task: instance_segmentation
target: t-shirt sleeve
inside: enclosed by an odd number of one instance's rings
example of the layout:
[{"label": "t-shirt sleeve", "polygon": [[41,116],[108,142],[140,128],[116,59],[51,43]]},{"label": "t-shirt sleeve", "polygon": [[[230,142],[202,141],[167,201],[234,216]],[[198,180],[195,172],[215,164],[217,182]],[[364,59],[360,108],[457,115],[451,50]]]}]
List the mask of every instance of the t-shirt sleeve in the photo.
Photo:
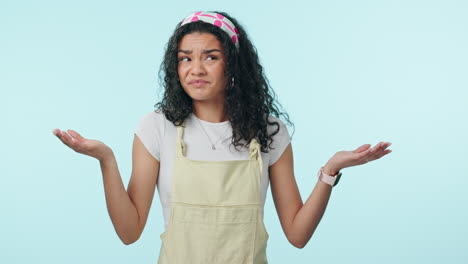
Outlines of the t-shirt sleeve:
[{"label": "t-shirt sleeve", "polygon": [[148,151],[156,160],[160,161],[160,152],[162,139],[164,135],[164,123],[163,114],[155,111],[150,112],[145,114],[140,120],[134,132],[139,138]]},{"label": "t-shirt sleeve", "polygon": [[[269,166],[273,165],[276,161],[278,161],[281,156],[291,141],[291,139],[288,131],[286,126],[284,124],[280,119],[273,116],[270,116],[270,121],[274,121],[279,123],[279,130],[277,134],[273,136],[273,141],[271,145],[272,147],[273,148],[269,149],[270,153]],[[268,132],[270,134],[277,130],[277,126],[275,125],[269,125]]]}]

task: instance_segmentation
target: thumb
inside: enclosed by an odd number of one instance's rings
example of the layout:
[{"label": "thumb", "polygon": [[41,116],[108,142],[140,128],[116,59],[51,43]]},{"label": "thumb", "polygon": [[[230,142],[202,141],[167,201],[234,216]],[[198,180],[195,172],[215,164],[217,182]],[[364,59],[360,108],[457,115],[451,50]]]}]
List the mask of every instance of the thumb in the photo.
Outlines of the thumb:
[{"label": "thumb", "polygon": [[371,145],[372,144],[365,144],[361,146],[352,152],[356,153],[360,153],[368,149]]},{"label": "thumb", "polygon": [[67,130],[69,134],[73,136],[73,138],[74,138],[79,141],[83,141],[86,139],[84,138],[77,132],[73,130],[69,129]]}]

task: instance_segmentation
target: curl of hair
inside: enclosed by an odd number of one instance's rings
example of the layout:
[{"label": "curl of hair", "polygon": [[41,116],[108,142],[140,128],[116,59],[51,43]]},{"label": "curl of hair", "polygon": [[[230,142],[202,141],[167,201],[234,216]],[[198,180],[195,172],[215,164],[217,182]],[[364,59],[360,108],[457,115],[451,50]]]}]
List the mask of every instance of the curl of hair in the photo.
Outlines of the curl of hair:
[{"label": "curl of hair", "polygon": [[[225,75],[227,82],[224,112],[231,123],[233,134],[231,142],[235,147],[242,146],[246,147],[252,138],[256,138],[261,146],[261,151],[267,153],[273,141],[273,136],[279,132],[280,126],[278,122],[268,120],[270,115],[279,118],[280,115],[284,116],[289,125],[294,125],[289,119],[289,115],[284,112],[280,112],[277,105],[282,106],[277,102],[275,92],[270,87],[268,80],[264,74],[256,49],[249,39],[245,30],[235,19],[225,12],[210,11],[221,14],[230,20],[238,30],[239,51],[235,46],[228,35],[217,26],[201,21],[192,22],[180,27],[181,22],[177,24],[176,28],[166,45],[165,53],[159,72],[160,84],[164,89],[163,99],[155,105],[155,111],[162,111],[167,120],[171,121],[175,126],[179,126],[193,111],[191,98],[184,90],[180,83],[178,73],[178,59],[177,54],[180,41],[187,34],[195,32],[203,32],[213,34],[220,42],[224,49],[225,67]],[[267,125],[275,125],[276,129],[269,135],[267,131]],[[239,142],[245,140],[244,145]]]}]

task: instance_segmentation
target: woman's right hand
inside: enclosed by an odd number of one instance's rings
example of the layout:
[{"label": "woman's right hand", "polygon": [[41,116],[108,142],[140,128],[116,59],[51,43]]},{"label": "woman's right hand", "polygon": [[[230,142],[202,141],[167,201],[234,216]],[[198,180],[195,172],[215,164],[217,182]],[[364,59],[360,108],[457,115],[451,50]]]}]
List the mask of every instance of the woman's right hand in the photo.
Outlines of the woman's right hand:
[{"label": "woman's right hand", "polygon": [[75,131],[70,129],[66,131],[71,135],[68,135],[65,131],[61,131],[58,129],[54,129],[52,133],[58,137],[63,143],[72,149],[76,152],[93,157],[101,161],[102,160],[112,153],[112,150],[106,145],[100,141],[95,140],[91,139],[87,139],[83,138],[80,134]]}]

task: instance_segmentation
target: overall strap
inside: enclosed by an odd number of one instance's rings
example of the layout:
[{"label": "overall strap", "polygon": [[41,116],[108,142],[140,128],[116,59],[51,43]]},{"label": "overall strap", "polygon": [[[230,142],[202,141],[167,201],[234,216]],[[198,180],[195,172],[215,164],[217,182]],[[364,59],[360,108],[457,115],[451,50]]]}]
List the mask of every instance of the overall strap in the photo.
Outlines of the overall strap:
[{"label": "overall strap", "polygon": [[261,146],[255,138],[252,138],[249,148],[250,152],[250,160],[255,160],[258,162],[260,171],[260,175],[262,175],[263,165],[261,153]]},{"label": "overall strap", "polygon": [[185,124],[185,120],[180,126],[177,126],[177,131],[176,150],[176,157],[185,157],[186,155],[186,146],[183,140],[183,136]]}]

